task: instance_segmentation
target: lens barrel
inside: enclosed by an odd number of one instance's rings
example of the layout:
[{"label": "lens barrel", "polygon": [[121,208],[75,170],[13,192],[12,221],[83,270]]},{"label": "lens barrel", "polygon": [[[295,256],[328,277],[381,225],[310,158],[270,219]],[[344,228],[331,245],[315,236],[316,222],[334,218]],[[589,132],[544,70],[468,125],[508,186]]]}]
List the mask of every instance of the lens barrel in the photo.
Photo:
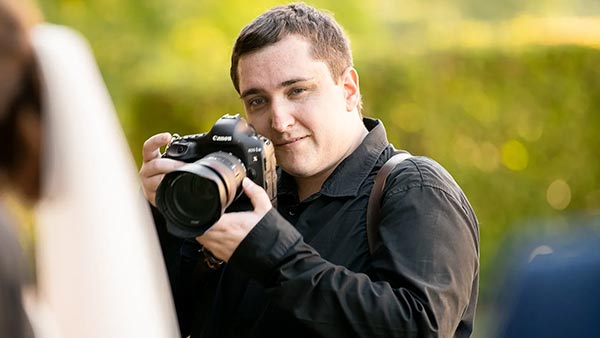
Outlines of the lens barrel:
[{"label": "lens barrel", "polygon": [[199,236],[216,223],[226,209],[242,192],[241,183],[246,174],[246,170],[241,160],[230,153],[219,151],[207,155],[196,162],[186,164],[166,175],[158,188],[156,198],[157,207],[166,218],[169,232],[179,237],[186,238],[191,238]]}]

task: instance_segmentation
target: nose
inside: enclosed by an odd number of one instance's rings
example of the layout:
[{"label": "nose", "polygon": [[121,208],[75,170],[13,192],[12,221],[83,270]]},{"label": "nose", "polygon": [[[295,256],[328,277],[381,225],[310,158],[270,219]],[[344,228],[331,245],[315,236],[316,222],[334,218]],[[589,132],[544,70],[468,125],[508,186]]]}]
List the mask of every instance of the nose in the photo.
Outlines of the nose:
[{"label": "nose", "polygon": [[273,100],[271,110],[271,127],[274,131],[281,132],[285,132],[295,123],[295,119],[293,113],[293,105],[286,100]]}]

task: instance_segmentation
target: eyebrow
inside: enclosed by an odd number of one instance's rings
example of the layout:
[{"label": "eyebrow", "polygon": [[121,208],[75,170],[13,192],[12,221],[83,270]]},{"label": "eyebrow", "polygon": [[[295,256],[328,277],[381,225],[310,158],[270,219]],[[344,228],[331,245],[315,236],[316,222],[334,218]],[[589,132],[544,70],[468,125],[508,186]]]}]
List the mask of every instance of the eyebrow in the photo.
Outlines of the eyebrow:
[{"label": "eyebrow", "polygon": [[[296,78],[284,81],[278,85],[278,88],[283,88],[294,84],[299,82],[308,81],[312,80],[314,78]],[[251,88],[241,93],[240,98],[241,99],[245,98],[245,97],[263,92],[263,90],[258,88]]]}]

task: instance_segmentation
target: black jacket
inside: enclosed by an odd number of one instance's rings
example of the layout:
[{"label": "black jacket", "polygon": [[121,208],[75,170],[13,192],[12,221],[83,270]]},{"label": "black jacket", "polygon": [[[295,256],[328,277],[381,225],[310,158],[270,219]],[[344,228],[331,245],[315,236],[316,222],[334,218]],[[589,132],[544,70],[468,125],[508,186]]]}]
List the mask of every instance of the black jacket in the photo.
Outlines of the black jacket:
[{"label": "black jacket", "polygon": [[399,164],[392,172],[387,182],[382,201],[379,229],[382,241],[373,255],[369,254],[366,232],[366,206],[375,175],[392,153],[381,122],[365,118],[365,124],[370,131],[361,145],[337,167],[320,191],[302,202],[298,201],[294,181],[288,174],[281,173],[278,190],[278,207],[267,214],[242,242],[227,264],[218,271],[208,270],[198,261],[197,244],[192,241],[183,242],[174,240],[160,230],[183,336],[191,332],[193,337],[469,337],[472,331],[477,298],[479,265],[479,237],[477,220],[465,196],[454,180],[440,165],[428,158],[414,157]]}]

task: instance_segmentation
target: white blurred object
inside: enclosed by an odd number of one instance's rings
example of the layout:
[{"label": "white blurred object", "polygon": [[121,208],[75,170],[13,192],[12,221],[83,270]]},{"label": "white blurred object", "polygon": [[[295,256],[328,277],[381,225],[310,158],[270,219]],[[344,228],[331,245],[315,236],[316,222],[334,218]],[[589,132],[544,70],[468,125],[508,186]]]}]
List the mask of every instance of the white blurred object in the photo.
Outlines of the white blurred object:
[{"label": "white blurred object", "polygon": [[44,318],[41,322],[52,320],[55,332],[41,332],[41,337],[80,338],[179,337],[175,312],[157,237],[148,206],[141,193],[136,168],[110,98],[89,46],[83,37],[66,27],[45,24],[34,28],[32,35],[33,46],[40,65],[43,85],[44,129],[43,195],[37,214],[37,265],[38,299]]}]

